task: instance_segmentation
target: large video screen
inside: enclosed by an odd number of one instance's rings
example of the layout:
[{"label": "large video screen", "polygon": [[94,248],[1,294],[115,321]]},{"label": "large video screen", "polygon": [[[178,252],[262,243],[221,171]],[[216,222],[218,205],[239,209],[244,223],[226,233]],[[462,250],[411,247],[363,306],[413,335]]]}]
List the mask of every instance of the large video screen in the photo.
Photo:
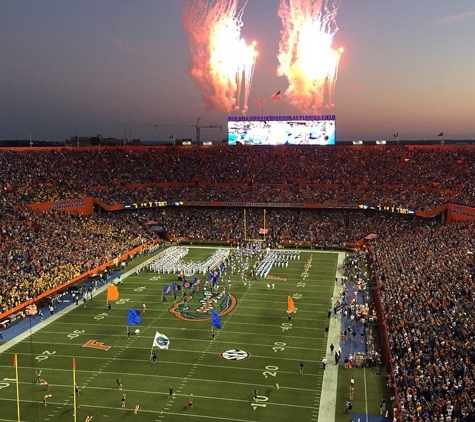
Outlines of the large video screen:
[{"label": "large video screen", "polygon": [[335,115],[307,115],[305,116],[228,116],[228,145],[335,145]]}]

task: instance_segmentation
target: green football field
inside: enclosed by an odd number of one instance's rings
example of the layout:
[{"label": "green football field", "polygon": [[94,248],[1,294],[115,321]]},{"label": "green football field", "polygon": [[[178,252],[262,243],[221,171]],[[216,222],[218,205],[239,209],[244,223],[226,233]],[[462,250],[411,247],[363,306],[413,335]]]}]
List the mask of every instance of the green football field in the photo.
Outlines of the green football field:
[{"label": "green football field", "polygon": [[[82,391],[77,397],[77,420],[82,422],[90,415],[94,421],[243,421],[318,421],[323,375],[321,361],[328,347],[323,329],[328,325],[327,310],[335,287],[338,253],[309,251],[301,251],[299,260],[290,260],[287,267],[274,267],[270,272],[271,280],[250,278],[250,286],[245,287],[239,275],[229,273],[219,280],[227,291],[215,301],[203,298],[203,283],[207,275],[197,275],[202,281],[199,291],[187,305],[183,305],[180,291],[175,302],[172,294],[166,295],[168,303],[162,303],[163,286],[177,282],[177,274],[161,274],[145,271],[128,276],[119,287],[120,297],[108,312],[105,291],[98,294],[86,305],[72,306],[70,311],[0,354],[0,421],[17,421],[17,401],[13,360],[14,354],[18,355],[20,410],[22,421],[73,421],[74,387],[72,361],[76,361],[76,382]],[[150,358],[153,340],[157,331],[166,335],[171,342],[168,350],[154,349],[157,355],[156,364]],[[127,337],[127,309],[141,310],[144,303],[147,311],[141,314],[142,324],[131,327],[131,336]],[[214,252],[215,248],[190,248],[185,260],[204,261]],[[222,328],[212,340],[210,314],[213,307],[221,314]],[[289,322],[287,315],[287,296],[293,297],[296,309]],[[51,388],[36,383],[35,372],[40,370]],[[349,419],[340,408],[336,413],[336,421]],[[122,393],[126,395],[125,408],[120,406]],[[339,400],[345,402],[346,385]],[[42,397],[51,394],[45,407]],[[137,415],[133,412],[137,403],[141,407]],[[123,384],[122,390],[118,389],[117,378]],[[192,393],[193,407],[187,404]],[[304,363],[303,374],[300,373],[300,362]],[[227,282],[229,277],[233,281],[230,288]]]}]

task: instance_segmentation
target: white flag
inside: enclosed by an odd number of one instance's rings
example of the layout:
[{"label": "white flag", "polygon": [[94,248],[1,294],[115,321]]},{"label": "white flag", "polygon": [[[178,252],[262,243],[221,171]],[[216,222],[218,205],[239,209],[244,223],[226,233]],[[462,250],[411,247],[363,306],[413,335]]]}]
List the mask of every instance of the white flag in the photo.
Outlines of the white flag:
[{"label": "white flag", "polygon": [[169,347],[170,342],[167,336],[158,332],[156,332],[153,343],[152,347],[157,347],[161,349],[168,349]]}]

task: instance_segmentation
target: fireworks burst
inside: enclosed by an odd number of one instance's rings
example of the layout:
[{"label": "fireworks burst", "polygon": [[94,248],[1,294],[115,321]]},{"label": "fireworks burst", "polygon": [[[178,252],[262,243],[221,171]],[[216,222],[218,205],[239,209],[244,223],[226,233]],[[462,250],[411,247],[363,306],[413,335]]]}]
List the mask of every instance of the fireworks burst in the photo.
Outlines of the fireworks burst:
[{"label": "fireworks burst", "polygon": [[340,58],[343,49],[332,49],[332,43],[333,37],[338,30],[336,23],[336,17],[338,10],[338,2],[334,1],[330,4],[330,0],[281,0],[279,7],[278,14],[282,21],[282,28],[278,54],[279,66],[277,72],[278,76],[285,76],[288,80],[289,86],[285,93],[290,102],[302,112],[311,112],[318,113],[333,107],[333,97]]},{"label": "fireworks burst", "polygon": [[255,41],[247,45],[241,36],[243,7],[239,7],[239,0],[188,0],[182,13],[183,26],[188,37],[192,58],[190,68],[191,74],[199,87],[207,109],[219,110],[229,112],[234,109],[246,113],[248,108],[248,102],[256,60],[258,54]]}]

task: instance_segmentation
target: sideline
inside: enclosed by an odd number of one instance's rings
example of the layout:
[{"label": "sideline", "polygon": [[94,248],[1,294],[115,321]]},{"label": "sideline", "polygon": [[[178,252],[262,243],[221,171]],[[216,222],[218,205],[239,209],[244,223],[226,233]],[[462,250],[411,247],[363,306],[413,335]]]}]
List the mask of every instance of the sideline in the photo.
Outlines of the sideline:
[{"label": "sideline", "polygon": [[[33,326],[26,326],[23,332],[11,339],[6,341],[3,345],[0,345],[0,354],[8,350],[20,342],[26,339],[33,334],[59,319],[59,318],[75,309],[74,303],[72,300],[71,303],[67,304],[64,308],[57,311],[55,311],[54,315],[46,317],[42,322],[37,323]],[[122,272],[118,273],[121,279],[125,279],[132,274],[135,274],[136,269],[145,266],[152,261],[168,248],[161,248],[159,253],[154,254],[148,259],[136,265],[132,262],[133,268],[123,273]],[[104,292],[114,279],[115,278],[110,278],[107,282],[97,289],[95,297]],[[28,316],[27,318],[32,318],[32,316]]]},{"label": "sideline", "polygon": [[[327,341],[324,354],[320,359],[327,358],[327,364],[323,376],[322,390],[318,418],[318,422],[335,422],[338,379],[338,369],[340,365],[333,365],[332,358],[328,353],[330,344],[339,345],[340,341],[341,316],[339,313],[335,319],[332,312],[329,323],[329,329]],[[346,254],[345,252],[338,252],[338,258],[335,276],[340,280],[343,273],[343,264]],[[332,300],[332,305],[338,299],[340,299],[339,290],[341,286],[341,282],[335,282]]]}]

